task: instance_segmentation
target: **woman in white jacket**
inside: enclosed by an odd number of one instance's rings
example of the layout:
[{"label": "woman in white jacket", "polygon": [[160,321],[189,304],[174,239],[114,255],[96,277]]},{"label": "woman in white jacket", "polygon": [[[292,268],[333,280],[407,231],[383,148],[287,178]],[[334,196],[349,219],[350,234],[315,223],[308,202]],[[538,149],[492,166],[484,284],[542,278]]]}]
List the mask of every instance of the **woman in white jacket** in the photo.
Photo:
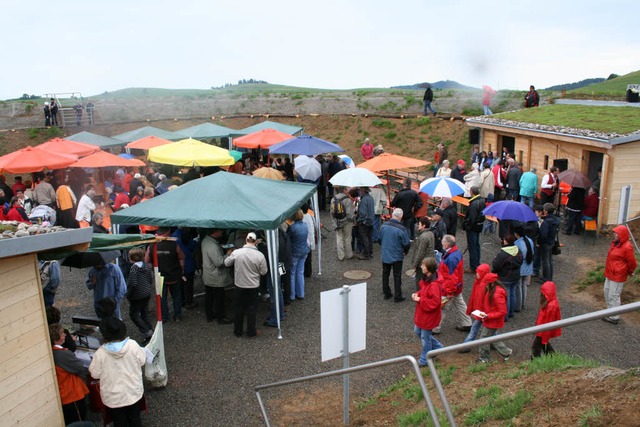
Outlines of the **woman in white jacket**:
[{"label": "woman in white jacket", "polygon": [[100,380],[100,392],[101,398],[106,407],[115,427],[126,426],[141,426],[139,403],[144,394],[143,380],[141,367],[145,365],[146,359],[146,352],[135,341],[128,338],[126,324],[114,316],[108,316],[102,320],[100,327],[105,343],[97,350],[89,367],[89,371],[92,377]]},{"label": "woman in white jacket", "polygon": [[480,179],[480,175],[478,169],[478,164],[473,162],[472,166],[471,171],[464,175],[465,187],[464,197],[470,197],[471,195],[470,191],[471,187],[475,186],[480,187],[481,183]]},{"label": "woman in white jacket", "polygon": [[450,164],[449,160],[445,159],[446,160],[443,160],[441,165],[438,169],[437,174],[436,172],[436,177],[450,177],[451,171]]}]

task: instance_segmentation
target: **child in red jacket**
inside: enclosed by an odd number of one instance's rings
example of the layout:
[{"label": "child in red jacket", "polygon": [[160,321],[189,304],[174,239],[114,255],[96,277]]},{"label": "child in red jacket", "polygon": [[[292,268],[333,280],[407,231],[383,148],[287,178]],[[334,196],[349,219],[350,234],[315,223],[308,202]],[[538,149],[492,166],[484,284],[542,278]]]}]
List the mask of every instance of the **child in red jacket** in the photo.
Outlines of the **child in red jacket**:
[{"label": "child in red jacket", "polygon": [[[506,300],[507,294],[505,289],[495,273],[489,273],[483,278],[486,285],[483,304],[483,311],[477,315],[482,319],[483,325],[480,335],[480,339],[495,336],[499,329],[503,328],[505,323],[505,316],[507,312],[507,305]],[[500,341],[492,343],[494,347],[498,352],[507,362],[513,351]],[[487,344],[479,347],[479,357],[476,361],[487,364],[490,360],[490,345]]]},{"label": "child in red jacket", "polygon": [[[466,314],[470,316],[473,322],[469,333],[463,342],[469,342],[475,340],[482,326],[482,320],[478,317],[472,314],[475,310],[483,311],[484,292],[486,285],[483,279],[490,272],[491,268],[488,264],[480,264],[476,270],[476,278],[468,301]],[[468,353],[472,351],[469,347],[468,349],[460,350],[459,353]]]},{"label": "child in red jacket", "polygon": [[[553,281],[546,281],[541,287],[540,308],[536,322],[536,326],[556,321],[561,319],[561,315],[559,303],[557,299],[556,286]],[[532,346],[532,357],[540,357],[542,353],[547,354],[555,352],[549,341],[550,339],[561,335],[561,328],[551,330],[537,333]]]},{"label": "child in red jacket", "polygon": [[412,294],[411,299],[417,303],[414,316],[414,331],[422,342],[422,350],[418,362],[421,367],[426,366],[426,356],[429,351],[444,347],[441,343],[433,337],[432,330],[440,324],[441,318],[442,303],[441,286],[437,273],[438,265],[433,257],[429,257],[422,260],[421,267],[424,277],[419,283],[420,289],[418,292]]}]

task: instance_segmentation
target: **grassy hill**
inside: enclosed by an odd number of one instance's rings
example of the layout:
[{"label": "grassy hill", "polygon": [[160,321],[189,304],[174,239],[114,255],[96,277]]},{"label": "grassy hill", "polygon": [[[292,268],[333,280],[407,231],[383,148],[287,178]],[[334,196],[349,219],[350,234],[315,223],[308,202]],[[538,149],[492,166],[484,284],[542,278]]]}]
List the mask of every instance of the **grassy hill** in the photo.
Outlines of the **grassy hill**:
[{"label": "grassy hill", "polygon": [[631,73],[608,80],[601,83],[594,84],[577,89],[567,91],[567,97],[601,96],[617,96],[622,97],[626,96],[627,84],[640,84],[640,71],[636,71]]}]

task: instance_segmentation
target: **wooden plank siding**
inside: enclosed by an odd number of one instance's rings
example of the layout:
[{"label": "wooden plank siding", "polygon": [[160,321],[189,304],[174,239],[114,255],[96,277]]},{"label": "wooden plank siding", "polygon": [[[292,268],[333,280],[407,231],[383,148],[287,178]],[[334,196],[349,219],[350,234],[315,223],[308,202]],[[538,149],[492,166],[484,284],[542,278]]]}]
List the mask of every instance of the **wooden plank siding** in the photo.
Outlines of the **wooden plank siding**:
[{"label": "wooden plank siding", "polygon": [[607,224],[613,224],[617,222],[620,205],[620,192],[622,188],[627,185],[632,185],[631,199],[629,209],[629,219],[640,215],[640,167],[638,162],[640,159],[640,141],[615,146],[609,151],[610,157],[609,169],[610,176],[607,195],[608,199],[608,213]]},{"label": "wooden plank siding", "polygon": [[9,258],[0,259],[0,347],[0,420],[7,425],[38,425],[57,426],[64,425],[61,407],[42,294],[36,254],[28,254]]}]

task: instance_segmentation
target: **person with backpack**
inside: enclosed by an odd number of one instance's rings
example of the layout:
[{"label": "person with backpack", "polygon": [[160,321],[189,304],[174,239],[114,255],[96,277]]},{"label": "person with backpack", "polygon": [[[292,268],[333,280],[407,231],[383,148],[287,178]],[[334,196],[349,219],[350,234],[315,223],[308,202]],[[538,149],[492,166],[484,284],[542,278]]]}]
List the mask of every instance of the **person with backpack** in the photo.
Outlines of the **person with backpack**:
[{"label": "person with backpack", "polygon": [[337,191],[330,204],[330,211],[336,235],[337,252],[339,261],[353,258],[352,239],[353,222],[355,215],[355,211],[354,206],[349,195],[349,188],[343,186],[342,191]]}]

